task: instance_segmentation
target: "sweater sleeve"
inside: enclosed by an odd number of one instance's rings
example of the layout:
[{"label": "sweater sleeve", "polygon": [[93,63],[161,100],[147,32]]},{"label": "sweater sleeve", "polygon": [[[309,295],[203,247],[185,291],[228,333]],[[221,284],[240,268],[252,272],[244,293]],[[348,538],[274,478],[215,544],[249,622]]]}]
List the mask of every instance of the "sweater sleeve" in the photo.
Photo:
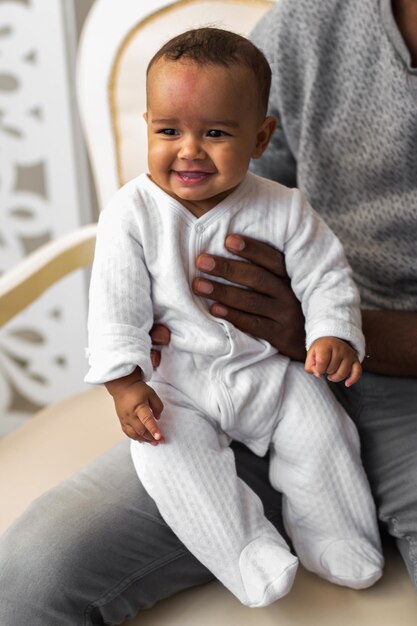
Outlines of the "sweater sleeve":
[{"label": "sweater sleeve", "polygon": [[150,280],[145,264],[139,229],[132,207],[121,205],[117,195],[107,208],[101,213],[99,221],[96,246],[89,292],[88,339],[87,355],[90,367],[85,379],[86,383],[99,384],[130,374],[138,365],[141,369],[145,380],[149,380],[152,374],[152,367],[150,358],[151,340],[149,334],[153,321]]},{"label": "sweater sleeve", "polygon": [[359,359],[363,360],[365,352],[364,338],[361,329],[360,296],[352,277],[352,273],[345,256],[342,245],[336,236],[312,208],[298,190],[293,190],[293,196],[284,251],[287,269],[294,292],[301,302],[306,321],[306,344],[307,350],[316,339],[326,336],[333,336],[349,342],[357,352]]}]

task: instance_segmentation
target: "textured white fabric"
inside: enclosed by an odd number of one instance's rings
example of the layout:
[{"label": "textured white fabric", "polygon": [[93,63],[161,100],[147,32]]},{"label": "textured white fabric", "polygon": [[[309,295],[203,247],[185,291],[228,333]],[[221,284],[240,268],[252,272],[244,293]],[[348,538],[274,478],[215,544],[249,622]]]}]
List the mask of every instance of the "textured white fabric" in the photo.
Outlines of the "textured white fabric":
[{"label": "textured white fabric", "polygon": [[90,291],[89,335],[90,367],[86,380],[91,383],[100,383],[128,374],[138,364],[150,379],[152,372],[149,354],[150,341],[148,333],[153,320],[167,324],[172,334],[171,345],[174,356],[183,351],[199,355],[225,359],[221,364],[231,377],[236,370],[261,360],[276,352],[265,342],[248,336],[209,314],[207,303],[190,292],[190,281],[197,273],[194,266],[196,256],[203,251],[228,256],[224,246],[225,236],[231,232],[246,234],[271,243],[285,253],[286,265],[294,291],[301,302],[306,319],[307,347],[319,336],[334,335],[353,344],[361,360],[364,355],[364,342],[360,327],[359,297],[340,243],[325,224],[311,208],[298,190],[249,174],[236,190],[213,209],[198,219],[143,174],[123,187],[100,215],[97,244]]},{"label": "textured white fabric", "polygon": [[[285,421],[279,409],[294,402],[290,431],[291,461],[284,463],[286,479],[280,487],[287,494],[290,482],[301,490],[290,501],[286,518],[299,555],[307,567],[334,581],[353,586],[368,585],[380,575],[382,562],[373,504],[361,465],[356,433],[349,419],[335,402],[325,384],[304,373],[301,365],[291,363],[267,342],[255,338],[210,315],[207,302],[192,293],[189,286],[195,274],[195,256],[204,251],[225,256],[224,239],[229,232],[239,232],[271,243],[285,253],[287,270],[306,317],[307,347],[319,336],[333,335],[349,341],[363,358],[364,346],[360,326],[359,299],[340,243],[298,192],[249,173],[239,187],[215,208],[198,219],[143,175],[126,185],[101,214],[90,291],[89,338],[90,369],[85,381],[98,384],[129,374],[138,364],[165,404],[160,426],[168,442],[155,448],[134,443],[132,455],[140,477],[168,523],[184,542],[246,605],[260,606],[271,602],[290,590],[297,563],[271,524],[264,517],[258,498],[236,476],[232,453],[227,446],[229,438],[241,441],[261,456],[268,450],[278,423]],[[149,331],[154,321],[167,325],[171,332],[171,344],[164,348],[160,369],[151,372]],[[328,458],[330,470],[323,481],[321,456]],[[303,523],[301,537],[296,531],[298,520],[311,519],[310,525]],[[270,477],[277,486],[281,469]],[[290,375],[290,370],[301,371],[301,376]],[[278,440],[273,440],[274,449],[281,449]],[[340,563],[340,552],[345,554],[344,565]],[[310,511],[321,511],[312,517]]]},{"label": "textured white fabric", "polygon": [[[167,442],[154,448],[132,441],[132,457],[139,476],[148,493],[154,498],[163,517],[192,553],[246,605],[264,606],[276,600],[290,590],[297,568],[297,561],[278,532],[264,516],[260,500],[236,475],[233,453],[219,432],[217,420],[212,418],[204,404],[205,393],[201,390],[201,401],[197,407],[185,394],[166,383],[154,382],[153,386],[164,402],[164,412],[159,420]],[[270,481],[283,495],[283,512],[286,528],[301,561],[306,568],[333,582],[355,588],[367,587],[381,576],[383,565],[377,527],[375,509],[360,460],[358,436],[354,425],[329,391],[325,382],[306,375],[301,364],[290,362],[284,379],[285,391],[271,445]]]}]

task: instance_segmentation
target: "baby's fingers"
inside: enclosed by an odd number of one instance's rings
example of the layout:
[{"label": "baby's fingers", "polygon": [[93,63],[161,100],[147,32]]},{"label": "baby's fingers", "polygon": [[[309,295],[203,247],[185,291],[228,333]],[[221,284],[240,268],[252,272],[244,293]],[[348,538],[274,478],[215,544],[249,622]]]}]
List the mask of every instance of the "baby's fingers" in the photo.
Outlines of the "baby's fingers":
[{"label": "baby's fingers", "polygon": [[[163,437],[156,423],[155,417],[151,408],[148,404],[140,404],[136,409],[136,414],[140,421],[143,425],[150,436],[150,441],[163,442]],[[146,435],[143,437],[147,439]]]},{"label": "baby's fingers", "polygon": [[[327,377],[332,383],[339,383],[346,378],[351,377],[354,373],[354,382],[358,381],[361,375],[362,369],[358,361],[353,361],[350,359],[343,359],[340,363],[338,367]],[[359,372],[357,371],[356,364],[359,365]],[[352,381],[348,387],[354,383]]]},{"label": "baby's fingers", "polygon": [[358,360],[357,362],[356,360],[352,366],[349,378],[345,381],[345,387],[349,387],[357,382],[361,378],[362,372],[362,367]]},{"label": "baby's fingers", "polygon": [[312,349],[307,352],[307,354],[304,366],[305,371],[311,374],[315,373],[314,372],[315,362],[315,351]]},{"label": "baby's fingers", "polygon": [[133,424],[125,423],[122,427],[125,434],[130,438],[141,443],[145,442],[150,443],[152,442],[156,443],[140,422],[138,421],[137,423],[133,422]]},{"label": "baby's fingers", "polygon": [[305,370],[310,373],[316,375],[314,376],[319,377],[327,372],[331,358],[332,352],[330,348],[325,348],[323,347],[319,349],[314,348],[308,352],[305,364]]}]

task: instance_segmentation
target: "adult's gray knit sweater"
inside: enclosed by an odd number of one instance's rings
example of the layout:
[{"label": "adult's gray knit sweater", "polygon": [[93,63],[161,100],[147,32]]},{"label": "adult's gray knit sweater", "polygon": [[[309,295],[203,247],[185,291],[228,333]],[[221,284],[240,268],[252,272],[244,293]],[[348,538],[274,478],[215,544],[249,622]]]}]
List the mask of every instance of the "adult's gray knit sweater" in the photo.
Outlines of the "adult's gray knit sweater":
[{"label": "adult's gray knit sweater", "polygon": [[361,292],[363,308],[417,311],[417,69],[412,69],[410,56],[393,17],[390,0],[278,0],[277,4],[260,23],[253,34],[253,41],[263,50],[271,64],[273,75],[269,112],[279,119],[279,127],[268,150],[260,161],[252,165],[255,172],[291,186],[297,185],[305,192],[311,203],[341,239]]}]

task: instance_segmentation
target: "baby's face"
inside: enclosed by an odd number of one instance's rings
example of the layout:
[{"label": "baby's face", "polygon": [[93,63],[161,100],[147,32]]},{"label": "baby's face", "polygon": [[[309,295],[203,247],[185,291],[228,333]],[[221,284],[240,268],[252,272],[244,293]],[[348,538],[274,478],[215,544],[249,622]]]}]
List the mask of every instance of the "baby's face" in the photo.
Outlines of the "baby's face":
[{"label": "baby's face", "polygon": [[212,66],[201,67],[192,62],[170,61],[160,60],[149,70],[147,92],[148,97],[146,119],[148,126],[148,165],[152,180],[167,193],[177,199],[197,217],[202,215],[223,200],[245,177],[251,157],[258,157],[262,152],[260,145],[265,138],[264,121],[259,110],[255,81],[249,69]]}]

